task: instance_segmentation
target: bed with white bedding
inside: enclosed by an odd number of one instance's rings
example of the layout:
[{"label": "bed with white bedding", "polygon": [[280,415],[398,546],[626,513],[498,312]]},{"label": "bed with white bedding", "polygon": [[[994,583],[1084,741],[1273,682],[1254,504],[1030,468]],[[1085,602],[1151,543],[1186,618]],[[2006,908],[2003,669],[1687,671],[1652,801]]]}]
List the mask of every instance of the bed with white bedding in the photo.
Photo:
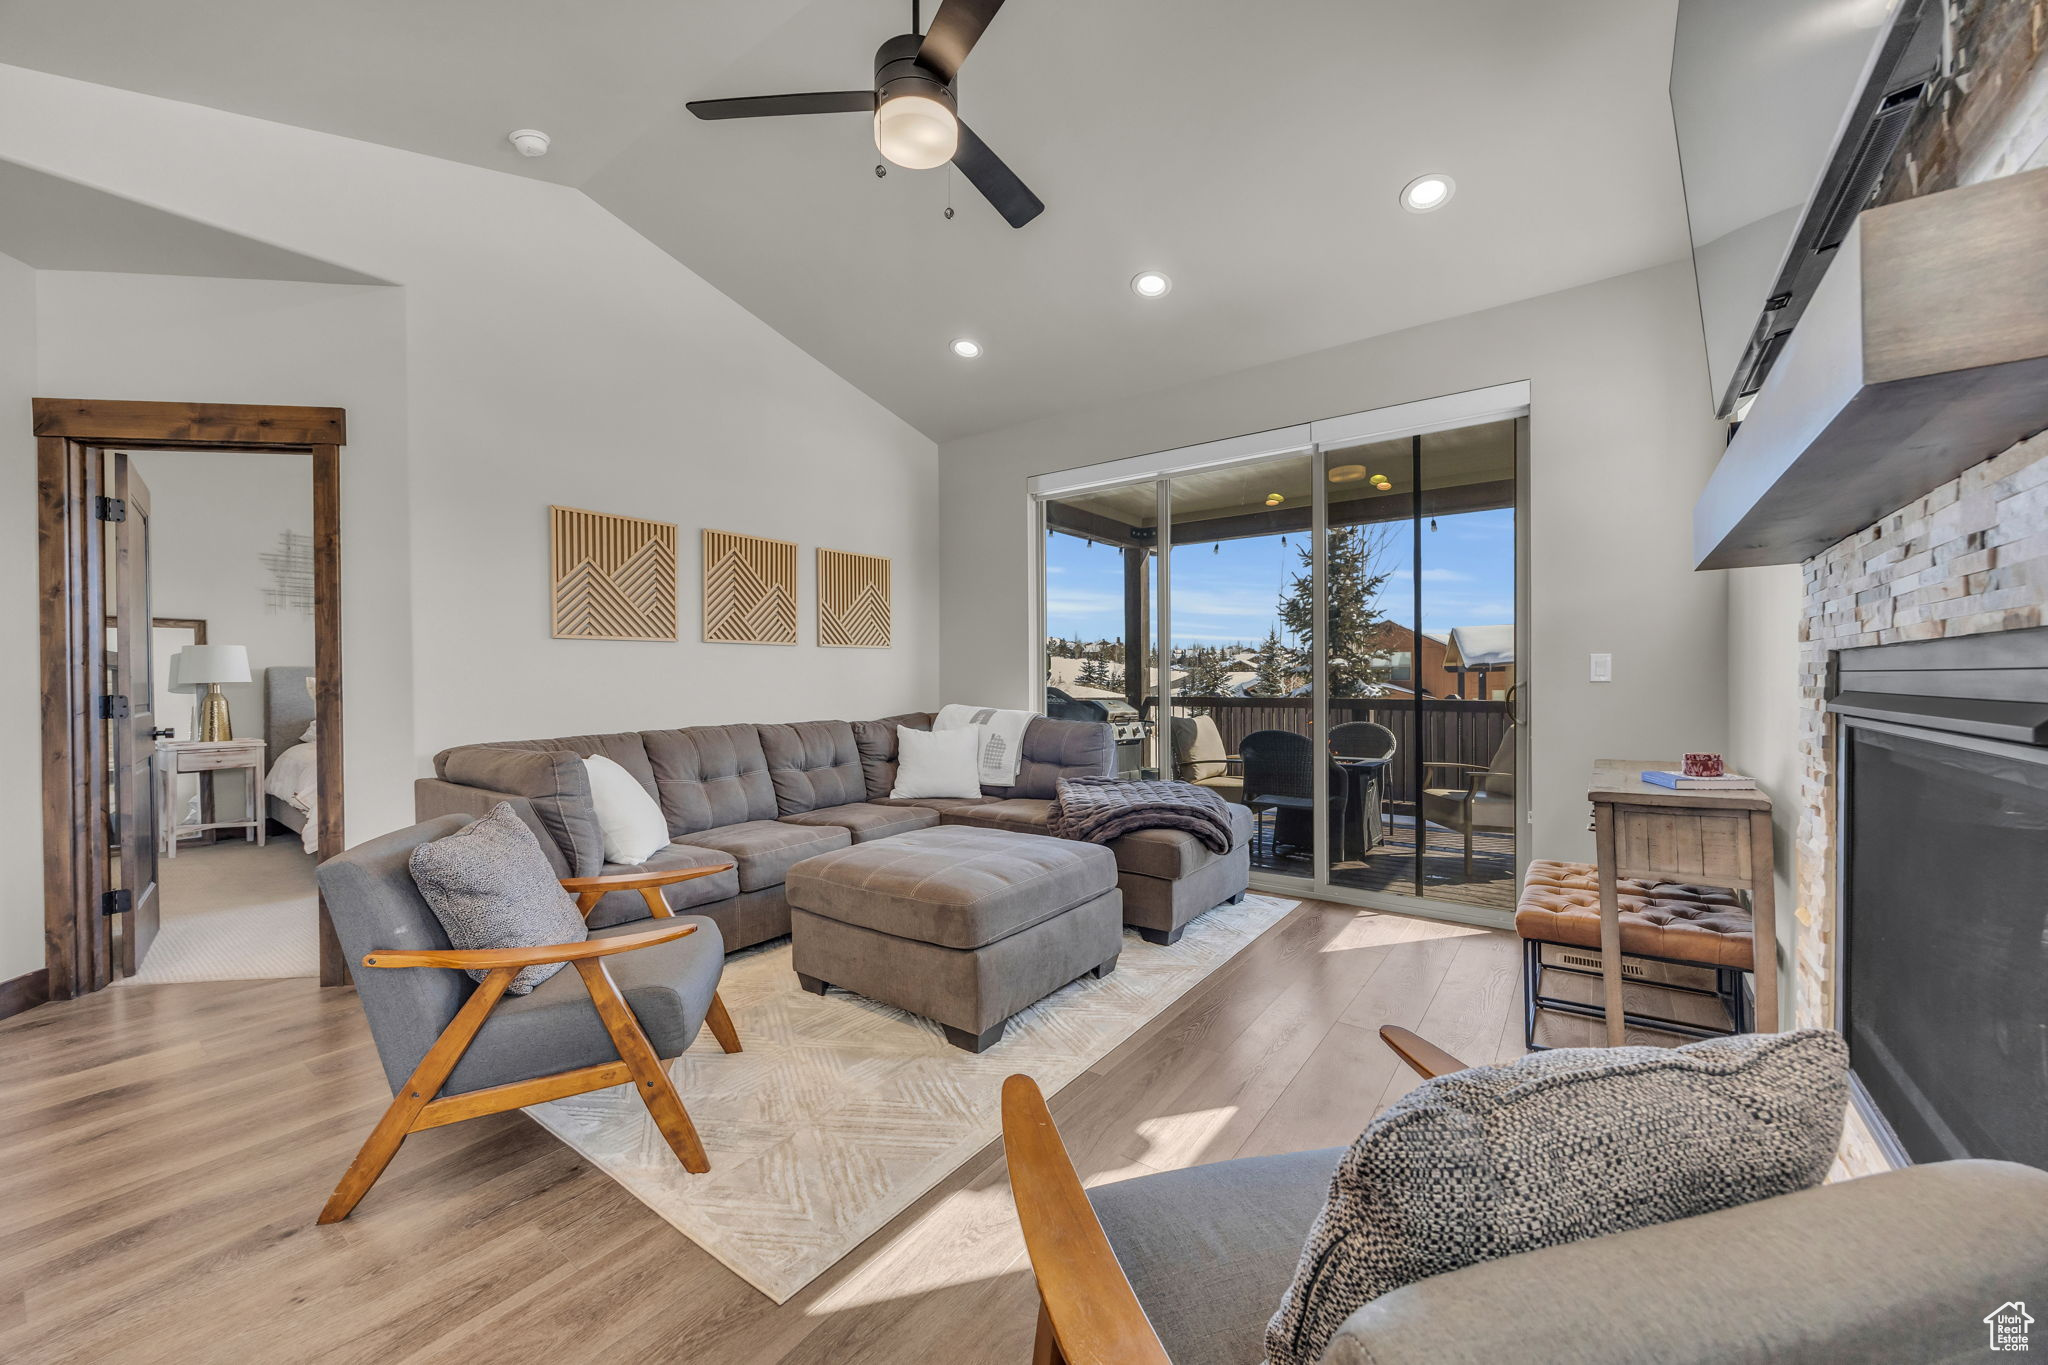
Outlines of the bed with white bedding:
[{"label": "bed with white bedding", "polygon": [[301,666],[265,668],[264,677],[266,712],[265,732],[270,765],[265,784],[267,816],[299,833],[306,853],[317,854],[318,792],[315,734],[315,710],[312,694],[313,669]]}]

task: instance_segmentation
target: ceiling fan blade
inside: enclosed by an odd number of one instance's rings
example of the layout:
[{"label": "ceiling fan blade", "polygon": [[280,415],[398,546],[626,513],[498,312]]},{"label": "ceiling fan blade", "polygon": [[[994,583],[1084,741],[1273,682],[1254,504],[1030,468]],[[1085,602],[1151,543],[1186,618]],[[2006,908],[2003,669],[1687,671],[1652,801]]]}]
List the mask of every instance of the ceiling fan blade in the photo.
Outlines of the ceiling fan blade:
[{"label": "ceiling fan blade", "polygon": [[998,156],[963,122],[959,127],[959,145],[952,162],[976,189],[981,192],[1013,228],[1021,228],[1041,214],[1045,205]]},{"label": "ceiling fan blade", "polygon": [[693,101],[686,104],[687,109],[701,119],[709,120],[827,113],[872,112],[876,103],[872,90],[806,93]]},{"label": "ceiling fan blade", "polygon": [[918,53],[918,62],[940,74],[949,86],[954,80],[964,60],[1003,4],[1003,0],[943,0],[928,29]]}]

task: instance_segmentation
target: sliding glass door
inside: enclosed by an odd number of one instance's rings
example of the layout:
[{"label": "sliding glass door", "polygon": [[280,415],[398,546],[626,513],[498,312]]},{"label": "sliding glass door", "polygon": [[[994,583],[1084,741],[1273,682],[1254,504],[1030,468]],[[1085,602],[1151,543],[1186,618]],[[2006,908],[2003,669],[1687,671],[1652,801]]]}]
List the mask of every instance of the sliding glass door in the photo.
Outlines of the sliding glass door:
[{"label": "sliding glass door", "polygon": [[1169,467],[1041,498],[1044,668],[1048,714],[1107,720],[1118,727],[1120,770],[1131,776],[1169,775],[1205,786],[1252,812],[1254,884],[1372,904],[1437,905],[1442,914],[1511,909],[1516,881],[1519,796],[1517,511],[1523,418],[1509,415],[1401,435],[1359,418],[1318,425],[1294,448],[1188,453],[1187,466]]}]

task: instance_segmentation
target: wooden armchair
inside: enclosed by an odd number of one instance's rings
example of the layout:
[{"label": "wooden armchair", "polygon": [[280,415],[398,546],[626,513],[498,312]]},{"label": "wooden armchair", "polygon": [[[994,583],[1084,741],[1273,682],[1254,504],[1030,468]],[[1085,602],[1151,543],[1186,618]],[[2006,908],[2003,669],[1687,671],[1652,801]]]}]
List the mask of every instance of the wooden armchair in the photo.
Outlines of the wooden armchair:
[{"label": "wooden armchair", "polygon": [[[688,1048],[700,1026],[708,1027],[727,1054],[741,1051],[740,1041],[716,988],[725,949],[709,921],[675,919],[658,888],[727,870],[725,865],[563,880],[585,916],[605,893],[638,889],[659,927],[639,922],[596,931],[582,942],[527,948],[453,950],[412,880],[407,861],[413,848],[461,828],[466,817],[450,815],[384,836],[329,859],[318,868],[320,886],[345,949],[361,963],[356,985],[395,1096],[317,1218],[322,1225],[344,1220],[377,1180],[408,1135],[454,1122],[632,1082],[660,1131],[687,1171],[708,1171],[708,1158],[664,1064]],[[523,996],[506,998],[506,990],[521,968],[555,962],[573,965]],[[472,989],[467,970],[487,972]]]},{"label": "wooden armchair", "polygon": [[[1022,1074],[1008,1077],[1003,1086],[1002,1119],[1009,1179],[1040,1297],[1033,1365],[1173,1365],[1122,1265],[1075,1170],[1036,1082]],[[1464,1069],[1463,1063],[1408,1030],[1385,1025],[1379,1036],[1424,1079]],[[1326,1170],[1316,1191],[1318,1201],[1329,1180]],[[1278,1304],[1277,1290],[1267,1312]]]}]

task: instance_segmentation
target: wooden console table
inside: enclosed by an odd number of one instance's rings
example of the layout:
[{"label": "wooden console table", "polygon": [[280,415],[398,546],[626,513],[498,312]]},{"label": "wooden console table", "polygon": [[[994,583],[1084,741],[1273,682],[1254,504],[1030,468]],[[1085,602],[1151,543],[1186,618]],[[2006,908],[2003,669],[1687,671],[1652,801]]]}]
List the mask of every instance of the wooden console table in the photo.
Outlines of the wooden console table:
[{"label": "wooden console table", "polygon": [[1600,905],[1604,1008],[1610,1046],[1624,1042],[1618,880],[1624,878],[1711,885],[1747,892],[1752,913],[1757,1032],[1778,1031],[1772,802],[1761,789],[1676,790],[1642,782],[1641,771],[1679,768],[1676,760],[1597,760],[1588,796],[1593,805]]}]

